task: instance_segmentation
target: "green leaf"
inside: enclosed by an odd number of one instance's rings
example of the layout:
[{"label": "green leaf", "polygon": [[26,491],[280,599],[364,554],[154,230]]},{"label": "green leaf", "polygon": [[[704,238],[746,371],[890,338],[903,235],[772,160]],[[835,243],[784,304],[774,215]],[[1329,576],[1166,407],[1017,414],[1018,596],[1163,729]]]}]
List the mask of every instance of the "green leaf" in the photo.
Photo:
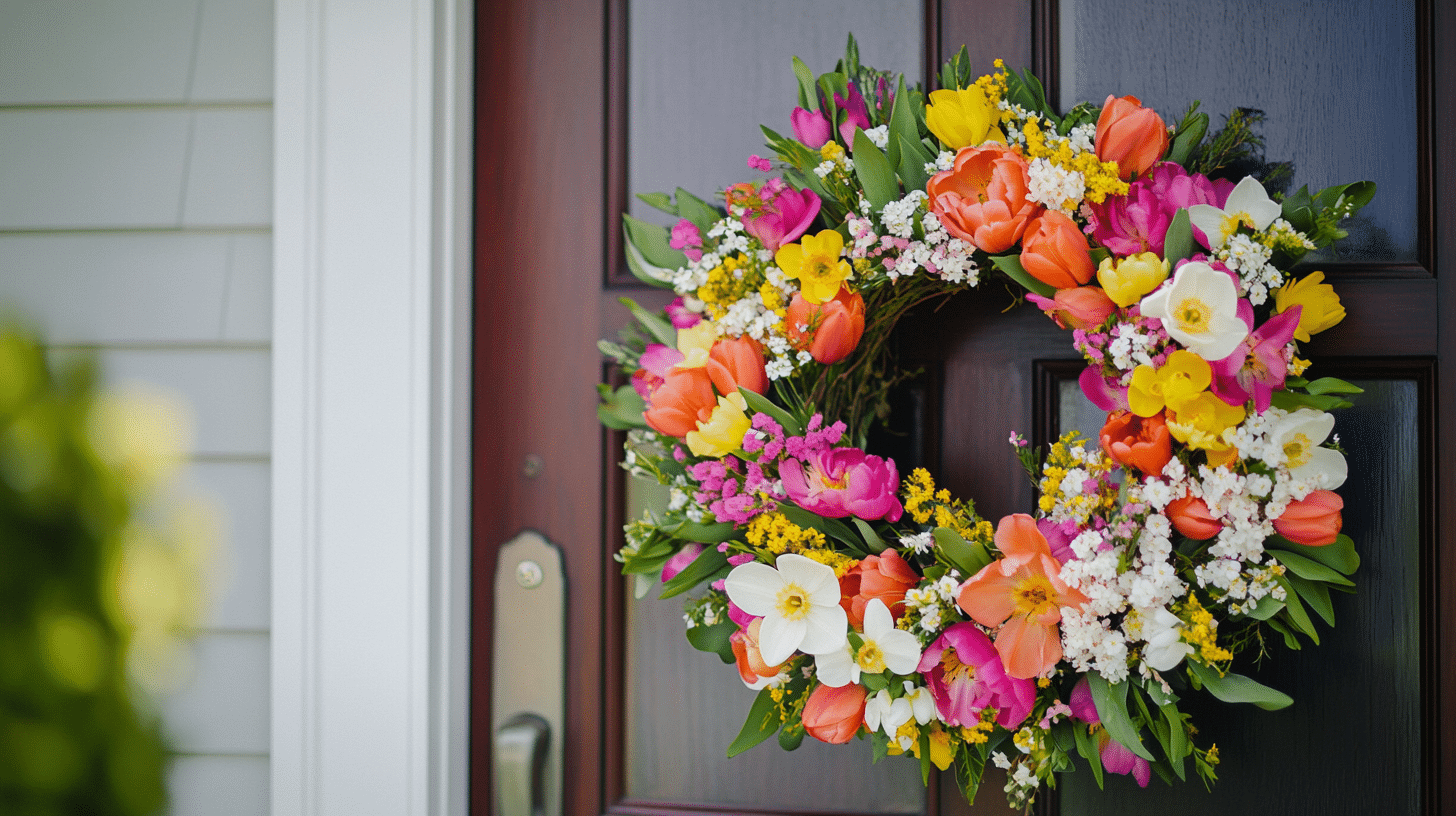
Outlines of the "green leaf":
[{"label": "green leaf", "polygon": [[903,150],[902,142],[918,145],[920,133],[912,101],[906,87],[902,74],[896,84],[894,100],[888,124],[887,157],[892,166],[900,164]]},{"label": "green leaf", "polygon": [[1130,684],[1126,681],[1111,685],[1095,670],[1086,674],[1099,718],[1111,737],[1138,756],[1151,761],[1155,758],[1141,742],[1138,730],[1127,711],[1127,695]]},{"label": "green leaf", "polygon": [[698,197],[680,187],[676,189],[677,206],[680,216],[690,221],[704,233],[708,232],[715,223],[723,218],[723,213]]},{"label": "green leaf", "polygon": [[866,673],[861,675],[861,684],[868,690],[870,694],[874,694],[889,687],[889,680],[882,674],[870,674]]},{"label": "green leaf", "polygon": [[1194,148],[1201,142],[1208,128],[1209,118],[1206,113],[1197,113],[1183,123],[1169,150],[1167,159],[1180,165],[1185,165]]},{"label": "green leaf", "polygon": [[1302,578],[1314,581],[1320,581],[1347,586],[1354,586],[1353,582],[1329,566],[1302,555],[1282,550],[1268,550],[1269,554],[1275,557],[1293,573]]},{"label": "green leaf", "polygon": [[781,723],[776,704],[772,695],[772,689],[766,687],[760,691],[750,709],[748,717],[738,736],[728,748],[727,754],[730,758],[736,756],[766,740],[778,730]]},{"label": "green leaf", "polygon": [[771,401],[765,396],[740,387],[739,392],[744,398],[749,408],[758,413],[766,413],[778,422],[786,436],[802,436],[803,432],[802,425],[785,410]]},{"label": "green leaf", "polygon": [[1000,256],[992,256],[991,260],[996,267],[1027,289],[1040,296],[1050,298],[1055,296],[1056,288],[1042,282],[1026,272],[1019,259],[1019,255],[1004,255]]},{"label": "green leaf", "polygon": [[880,553],[887,549],[888,545],[873,528],[872,526],[865,521],[857,517],[852,517],[852,521],[858,529],[871,553]]},{"label": "green leaf", "polygon": [[1217,699],[1231,703],[1249,703],[1266,710],[1278,710],[1289,706],[1294,701],[1288,695],[1259,683],[1250,678],[1232,673],[1221,675],[1217,670],[1196,662],[1188,661],[1187,665],[1190,671]]},{"label": "green leaf", "polygon": [[968,542],[954,530],[946,527],[938,527],[933,530],[932,535],[939,550],[962,573],[963,577],[968,578],[975,575],[993,560],[985,546],[978,543],[974,544]]},{"label": "green leaf", "polygon": [[676,269],[687,265],[687,257],[680,251],[670,247],[670,231],[665,227],[638,219],[624,213],[623,220],[628,242],[635,247],[649,264],[658,267]]},{"label": "green leaf", "polygon": [[722,522],[710,524],[705,524],[694,522],[684,522],[671,531],[676,538],[692,542],[707,544],[717,544],[731,539],[735,528],[731,522]]},{"label": "green leaf", "polygon": [[1288,626],[1281,622],[1280,618],[1271,618],[1266,621],[1267,625],[1279,632],[1282,636],[1287,647],[1293,650],[1297,650],[1301,649],[1301,645],[1298,639]]},{"label": "green leaf", "polygon": [[864,190],[865,196],[871,204],[872,213],[877,214],[889,203],[899,198],[899,186],[893,169],[885,154],[869,140],[862,130],[856,128],[853,147],[853,164],[856,175]]},{"label": "green leaf", "polygon": [[1320,642],[1318,632],[1299,598],[1297,591],[1291,586],[1285,576],[1281,576],[1276,580],[1284,588],[1286,593],[1284,617],[1294,628],[1308,636],[1317,646]]},{"label": "green leaf", "polygon": [[802,743],[806,733],[805,729],[801,726],[797,727],[785,727],[779,732],[778,741],[782,749],[786,751],[793,751],[800,747]]},{"label": "green leaf", "polygon": [[1285,603],[1268,595],[1264,595],[1257,603],[1253,609],[1245,612],[1246,616],[1258,620],[1268,620],[1284,608]]},{"label": "green leaf", "polygon": [[1334,626],[1334,612],[1329,592],[1329,588],[1326,584],[1307,580],[1296,575],[1286,574],[1285,578],[1309,607],[1324,620],[1327,625]]},{"label": "green leaf", "polygon": [[1333,395],[1310,395],[1287,390],[1278,390],[1271,393],[1271,405],[1291,412],[1303,407],[1308,407],[1323,411],[1328,411],[1340,408],[1347,408],[1353,406],[1350,402]]},{"label": "green leaf", "polygon": [[924,169],[929,160],[923,156],[921,145],[918,140],[913,141],[902,138],[898,140],[900,145],[898,167],[899,176],[907,191],[919,190],[924,191],[930,179],[930,175]]},{"label": "green leaf", "polygon": [[1278,549],[1294,553],[1329,567],[1345,575],[1353,575],[1358,569],[1361,560],[1355,549],[1353,540],[1348,536],[1341,533],[1333,544],[1315,547],[1297,544],[1281,536],[1272,536],[1269,540],[1271,546],[1277,544]]},{"label": "green leaf", "polygon": [[650,312],[643,308],[630,298],[622,297],[618,301],[627,307],[636,321],[658,342],[671,347],[676,347],[677,343],[676,330],[671,323],[663,314]]},{"label": "green leaf", "polygon": [[713,547],[706,547],[695,560],[670,580],[663,585],[659,598],[664,599],[675,596],[691,589],[714,575],[727,564],[727,556]]},{"label": "green leaf", "polygon": [[624,240],[625,254],[629,270],[638,280],[649,285],[660,288],[671,288],[671,281],[677,270],[664,267],[656,266],[648,262],[639,250],[632,242],[630,234],[624,226]]},{"label": "green leaf", "polygon": [[1195,252],[1194,239],[1189,216],[1187,210],[1180,208],[1172,220],[1165,236],[1165,246],[1164,257],[1168,261],[1170,270],[1177,266],[1178,262],[1191,257]]},{"label": "green leaf", "polygon": [[725,665],[736,662],[731,648],[730,637],[737,629],[737,625],[729,620],[718,624],[694,626],[686,631],[687,641],[697,650],[717,654]]},{"label": "green leaf", "polygon": [[1185,759],[1191,752],[1191,747],[1188,741],[1184,718],[1175,704],[1161,704],[1160,709],[1169,727],[1168,755],[1174,771],[1180,780],[1185,779]]},{"label": "green leaf", "polygon": [[675,216],[679,215],[677,206],[673,202],[670,194],[659,192],[652,193],[640,193],[635,197],[652,207],[670,215]]},{"label": "green leaf", "polygon": [[779,503],[779,511],[792,522],[802,528],[817,530],[826,536],[842,542],[855,551],[860,551],[858,536],[846,525],[837,519],[820,516],[791,503]]},{"label": "green leaf", "polygon": [[1327,394],[1361,394],[1365,390],[1341,379],[1330,377],[1324,377],[1307,384],[1306,389],[1310,394],[1318,395]]},{"label": "green leaf", "polygon": [[1097,748],[1095,737],[1088,733],[1088,729],[1079,724],[1074,730],[1078,753],[1088,762],[1099,789],[1103,789],[1103,770],[1100,755]]},{"label": "green leaf", "polygon": [[[603,394],[603,402],[598,405],[597,412],[598,418],[602,425],[615,430],[626,430],[634,428],[647,427],[643,418],[646,403],[631,385],[624,385],[607,394]],[[608,388],[603,385],[598,388]]]},{"label": "green leaf", "polygon": [[811,112],[820,110],[817,96],[815,78],[811,69],[799,58],[796,56],[792,58],[793,70],[798,81],[799,89],[799,106]]}]

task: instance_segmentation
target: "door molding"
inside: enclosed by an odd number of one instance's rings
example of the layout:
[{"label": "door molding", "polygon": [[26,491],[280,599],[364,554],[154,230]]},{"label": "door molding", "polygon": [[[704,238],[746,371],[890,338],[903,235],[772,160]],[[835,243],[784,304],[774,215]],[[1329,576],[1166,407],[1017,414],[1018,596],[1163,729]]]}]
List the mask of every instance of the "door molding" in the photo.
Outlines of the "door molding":
[{"label": "door molding", "polygon": [[308,1],[276,4],[274,154],[273,514],[271,812],[308,815],[465,813],[468,691],[469,334],[473,4],[465,0],[381,0],[365,4]]}]

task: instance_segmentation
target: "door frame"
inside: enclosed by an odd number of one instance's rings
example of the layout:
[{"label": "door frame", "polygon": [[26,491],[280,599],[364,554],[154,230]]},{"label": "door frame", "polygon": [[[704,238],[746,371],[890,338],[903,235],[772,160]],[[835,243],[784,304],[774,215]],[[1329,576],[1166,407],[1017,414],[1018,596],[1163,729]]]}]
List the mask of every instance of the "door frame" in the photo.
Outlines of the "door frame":
[{"label": "door frame", "polygon": [[[611,217],[626,202],[625,172],[608,172],[625,148],[624,63],[610,45],[621,35],[623,0],[557,0],[547,14],[533,0],[480,0],[476,13],[482,21],[477,80],[479,112],[476,178],[479,207],[476,220],[477,272],[476,386],[475,587],[489,587],[495,549],[521,528],[536,527],[567,549],[567,577],[588,615],[575,614],[568,637],[567,718],[575,730],[565,758],[575,783],[563,802],[565,814],[648,813],[645,809],[620,806],[620,718],[579,705],[578,696],[621,700],[623,675],[620,618],[609,613],[623,600],[621,582],[599,563],[616,538],[620,512],[599,496],[586,497],[575,482],[615,478],[616,450],[595,425],[594,394],[580,384],[597,381],[604,369],[593,343],[626,321],[620,309],[598,302],[602,284],[619,285],[620,240]],[[1340,275],[1341,291],[1354,302],[1395,285],[1401,290],[1399,312],[1358,315],[1321,350],[1331,356],[1372,354],[1428,361],[1431,385],[1421,411],[1435,429],[1436,447],[1422,467],[1423,490],[1430,509],[1423,520],[1421,607],[1423,611],[1422,685],[1424,813],[1456,812],[1456,748],[1456,706],[1442,703],[1456,688],[1456,626],[1441,624],[1456,617],[1456,573],[1456,478],[1443,477],[1436,462],[1456,462],[1456,332],[1440,325],[1456,318],[1456,283],[1444,284],[1436,271],[1456,250],[1456,162],[1441,160],[1456,153],[1456,80],[1456,22],[1456,10],[1434,0],[1417,0],[1418,141],[1422,232],[1418,265],[1364,268]],[[1056,91],[1057,0],[998,0],[969,9],[927,0],[927,36],[933,61],[964,42],[977,54],[1001,54],[1010,65],[1027,64]],[[477,671],[473,683],[471,792],[480,813],[489,790],[489,672]],[[504,360],[497,351],[513,342],[562,348],[564,356],[550,369]],[[475,595],[473,665],[490,666],[491,599]],[[535,269],[556,270],[536,294],[514,285],[527,252]],[[541,438],[489,426],[491,416],[527,416]],[[547,463],[539,478],[522,478],[517,465],[534,452]],[[1358,341],[1369,330],[1396,339],[1375,350]],[[487,38],[523,44],[509,53],[487,53]],[[534,383],[535,395],[500,387],[515,380]],[[582,143],[583,135],[601,139],[603,150]]]},{"label": "door frame", "polygon": [[468,724],[470,329],[474,4],[469,0],[373,0],[369,3],[281,0],[274,7],[274,172],[272,403],[271,813],[311,816],[353,816],[360,813],[464,815],[467,811]]}]

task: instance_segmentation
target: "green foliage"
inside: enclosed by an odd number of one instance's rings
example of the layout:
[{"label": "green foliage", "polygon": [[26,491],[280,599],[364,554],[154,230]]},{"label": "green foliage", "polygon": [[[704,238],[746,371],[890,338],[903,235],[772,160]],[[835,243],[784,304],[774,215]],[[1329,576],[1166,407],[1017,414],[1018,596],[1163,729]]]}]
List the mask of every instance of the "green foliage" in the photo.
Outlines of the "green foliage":
[{"label": "green foliage", "polygon": [[138,619],[172,600],[184,601],[191,588],[154,582],[172,550],[159,532],[146,526],[147,499],[167,474],[138,454],[133,428],[115,425],[117,405],[98,393],[94,368],[86,362],[54,370],[36,339],[15,328],[0,328],[0,556],[6,567],[0,571],[0,813],[145,815],[165,809],[166,744],[158,716],[135,686],[138,675],[138,632],[171,636],[167,621]]}]

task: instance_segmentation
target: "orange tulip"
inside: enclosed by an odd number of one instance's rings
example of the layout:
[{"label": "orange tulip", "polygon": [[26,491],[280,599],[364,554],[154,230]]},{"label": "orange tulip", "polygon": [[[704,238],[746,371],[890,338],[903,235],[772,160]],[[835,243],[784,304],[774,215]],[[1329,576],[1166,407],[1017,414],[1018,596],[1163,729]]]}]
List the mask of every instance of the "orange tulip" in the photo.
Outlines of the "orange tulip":
[{"label": "orange tulip", "polygon": [[980,147],[964,147],[957,154],[952,169],[938,173],[926,185],[933,211],[948,231],[988,253],[1002,252],[1021,240],[1029,222],[1043,209],[1028,198],[1029,169],[1024,157],[1004,145],[988,144]]},{"label": "orange tulip", "polygon": [[1196,540],[1206,540],[1218,534],[1223,524],[1217,519],[1213,518],[1206,503],[1200,498],[1188,495],[1173,501],[1167,505],[1165,512],[1175,529],[1184,536]]},{"label": "orange tulip", "polygon": [[730,644],[741,679],[746,685],[755,686],[763,679],[777,676],[782,664],[770,666],[763,660],[758,644],[759,635],[762,618],[753,618],[745,629],[740,629],[730,636]]},{"label": "orange tulip", "polygon": [[1276,531],[1290,541],[1307,546],[1325,546],[1335,542],[1342,528],[1342,517],[1343,499],[1337,494],[1328,490],[1318,490],[1307,495],[1305,499],[1290,503],[1282,516],[1273,522]]},{"label": "orange tulip", "polygon": [[816,361],[828,365],[842,360],[855,349],[863,334],[865,305],[861,295],[842,286],[833,298],[821,304],[812,304],[797,292],[787,310],[785,320],[789,341],[795,349],[808,350]]},{"label": "orange tulip", "polygon": [[1029,292],[1028,297],[1063,329],[1086,329],[1101,326],[1116,309],[1116,305],[1099,286],[1081,286],[1076,288],[1058,289],[1051,300]]},{"label": "orange tulip", "polygon": [[1073,289],[1087,283],[1095,273],[1086,238],[1071,218],[1059,211],[1050,210],[1044,212],[1029,224],[1026,230],[1020,257],[1023,268],[1036,279],[1059,290]]},{"label": "orange tulip", "polygon": [[1059,577],[1061,565],[1051,553],[1049,544],[1031,517],[1023,513],[1002,518],[996,529],[994,543],[1004,557],[986,566],[962,586],[956,603],[978,624],[997,629],[994,644],[1008,675],[1014,678],[1027,679],[1042,675],[1055,666],[1063,654],[1059,629],[1062,607],[1079,607],[1087,602],[1086,596],[1065,584]]},{"label": "orange tulip", "polygon": [[842,745],[852,739],[862,723],[867,696],[866,689],[854,682],[841,687],[818,685],[806,701],[802,719],[807,734],[823,742]]},{"label": "orange tulip", "polygon": [[1160,412],[1145,419],[1125,410],[1111,412],[1099,435],[1099,440],[1102,447],[1114,460],[1126,467],[1134,468],[1148,475],[1158,475],[1172,458],[1171,439],[1164,415]]},{"label": "orange tulip", "polygon": [[1096,155],[1104,162],[1117,161],[1121,180],[1126,181],[1149,170],[1167,151],[1169,142],[1167,126],[1158,114],[1151,109],[1142,107],[1139,99],[1133,96],[1117,98],[1109,95],[1097,122],[1094,146]]},{"label": "orange tulip", "polygon": [[881,554],[868,556],[853,567],[840,579],[842,597],[841,606],[845,609],[851,626],[857,630],[863,630],[865,609],[871,600],[880,599],[890,612],[893,619],[898,620],[904,612],[904,598],[907,591],[919,583],[920,577],[894,549],[887,549]]},{"label": "orange tulip", "polygon": [[719,339],[711,348],[705,367],[713,384],[721,395],[735,394],[740,387],[762,395],[767,389],[768,385],[764,358],[759,344],[751,337],[743,336],[736,338]]},{"label": "orange tulip", "polygon": [[698,421],[708,421],[717,403],[710,377],[705,367],[675,368],[669,371],[662,384],[652,393],[651,405],[643,416],[649,426],[665,435],[682,438],[691,431],[696,430]]}]

